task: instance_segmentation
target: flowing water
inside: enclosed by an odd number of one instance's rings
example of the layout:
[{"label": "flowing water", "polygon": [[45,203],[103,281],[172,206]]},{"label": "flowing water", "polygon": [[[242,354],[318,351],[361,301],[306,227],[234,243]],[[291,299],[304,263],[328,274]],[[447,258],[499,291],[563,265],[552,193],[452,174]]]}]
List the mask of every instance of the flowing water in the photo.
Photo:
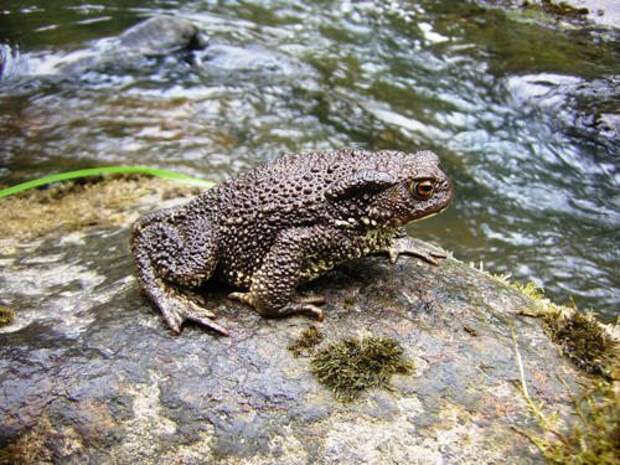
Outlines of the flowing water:
[{"label": "flowing water", "polygon": [[[0,84],[0,183],[10,184],[53,172],[109,164],[140,164],[167,168],[219,181],[284,152],[357,146],[369,149],[435,150],[456,184],[456,201],[446,213],[410,227],[411,234],[437,242],[465,261],[483,262],[487,270],[539,283],[555,300],[593,309],[609,320],[616,317],[620,302],[620,142],[620,48],[617,33],[543,25],[527,20],[527,14],[487,10],[465,2],[437,1],[362,1],[350,2],[300,1],[114,0],[88,3],[76,0],[4,0],[0,6],[0,62],[4,62],[4,76]],[[207,32],[214,47],[207,52],[144,58],[118,66],[111,64],[75,73],[56,72],[58,64],[101,51],[109,40],[147,16],[165,13],[188,18]]]}]

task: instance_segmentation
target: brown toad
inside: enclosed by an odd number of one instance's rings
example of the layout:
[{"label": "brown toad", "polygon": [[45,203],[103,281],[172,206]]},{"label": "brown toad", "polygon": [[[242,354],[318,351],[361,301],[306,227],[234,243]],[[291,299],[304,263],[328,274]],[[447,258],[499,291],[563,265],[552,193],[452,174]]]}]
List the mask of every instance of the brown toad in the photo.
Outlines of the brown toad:
[{"label": "brown toad", "polygon": [[286,155],[208,190],[183,206],[146,215],[135,223],[131,239],[131,249],[136,263],[138,278],[146,294],[156,305],[173,331],[179,333],[184,320],[191,320],[224,334],[226,330],[212,321],[213,315],[185,296],[181,288],[197,288],[211,278],[217,278],[246,292],[234,292],[228,296],[249,304],[263,316],[276,317],[305,312],[322,320],[321,297],[296,297],[296,285],[318,276],[342,261],[380,252],[388,253],[393,263],[401,252],[415,255],[431,263],[445,254],[415,249],[411,239],[400,234],[401,227],[411,221],[430,216],[446,209],[453,195],[452,187],[435,154],[429,151],[410,153],[386,151],[341,150],[337,151]]}]

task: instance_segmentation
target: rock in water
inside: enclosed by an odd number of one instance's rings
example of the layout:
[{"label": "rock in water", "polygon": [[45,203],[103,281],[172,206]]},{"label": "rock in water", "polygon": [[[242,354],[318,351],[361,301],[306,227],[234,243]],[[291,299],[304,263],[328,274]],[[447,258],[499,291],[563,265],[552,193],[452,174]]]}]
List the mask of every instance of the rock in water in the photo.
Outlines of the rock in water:
[{"label": "rock in water", "polygon": [[[533,464],[545,462],[527,438],[514,430],[526,430],[534,423],[518,387],[519,373],[512,333],[516,336],[530,394],[549,410],[565,411],[570,402],[560,378],[572,386],[582,378],[551,344],[537,320],[520,315],[530,302],[520,293],[458,261],[448,259],[436,267],[402,256],[394,266],[383,258],[368,258],[341,266],[309,284],[307,290],[326,295],[326,322],[316,324],[324,336],[316,348],[317,352],[344,338],[371,335],[395,339],[415,368],[412,374],[395,376],[390,380],[394,391],[370,390],[353,403],[342,403],[312,375],[310,357],[296,357],[287,348],[311,323],[303,316],[277,320],[264,319],[245,306],[226,299],[226,290],[217,285],[204,291],[223,324],[231,331],[228,339],[195,327],[187,327],[182,338],[174,336],[154,314],[139,292],[126,244],[134,215],[128,215],[121,226],[102,226],[13,246],[0,237],[2,303],[16,311],[16,321],[0,330],[0,454],[17,460],[8,463],[273,464],[467,464]],[[128,211],[155,209],[179,204],[150,195],[149,202]],[[113,220],[123,218],[126,207]]]},{"label": "rock in water", "polygon": [[109,66],[125,68],[126,67],[139,66],[141,59],[146,58],[166,55],[184,50],[190,50],[204,47],[207,42],[206,36],[190,21],[169,16],[156,16],[137,24],[126,31],[112,44],[105,45],[95,54],[88,55],[71,62],[60,64],[57,68],[59,73],[77,74],[90,69],[95,69]]},{"label": "rock in water", "polygon": [[128,29],[118,38],[97,41],[87,49],[75,51],[63,56],[49,55],[35,57],[21,56],[16,52],[12,53],[8,46],[0,45],[0,79],[11,76],[58,74],[68,76],[75,76],[90,70],[100,70],[107,67],[128,68],[141,66],[145,58],[161,56],[179,52],[204,48],[207,44],[207,36],[195,24],[185,19],[162,15],[149,18]]},{"label": "rock in water", "polygon": [[169,53],[184,48],[202,48],[206,46],[206,36],[200,31],[196,25],[189,21],[184,19],[167,16],[157,16],[148,19],[132,27],[123,33],[119,39],[119,44],[129,50],[137,52],[144,55],[156,55]]}]

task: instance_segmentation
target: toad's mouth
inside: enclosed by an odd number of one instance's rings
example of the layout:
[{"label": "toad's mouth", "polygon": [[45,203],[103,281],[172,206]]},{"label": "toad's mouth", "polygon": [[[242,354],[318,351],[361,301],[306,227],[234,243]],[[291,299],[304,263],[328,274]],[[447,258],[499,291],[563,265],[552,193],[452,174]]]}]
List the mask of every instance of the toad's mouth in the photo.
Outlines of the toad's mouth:
[{"label": "toad's mouth", "polygon": [[425,220],[435,216],[443,212],[449,208],[449,205],[447,205],[436,211],[414,219],[410,221],[411,223]]}]

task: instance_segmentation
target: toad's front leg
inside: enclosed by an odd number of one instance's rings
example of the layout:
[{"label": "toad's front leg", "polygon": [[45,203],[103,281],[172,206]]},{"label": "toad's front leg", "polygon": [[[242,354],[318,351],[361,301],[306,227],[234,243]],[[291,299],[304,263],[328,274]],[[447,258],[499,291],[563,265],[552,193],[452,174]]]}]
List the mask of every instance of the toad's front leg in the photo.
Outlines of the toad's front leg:
[{"label": "toad's front leg", "polygon": [[229,297],[243,302],[252,306],[257,312],[266,317],[281,317],[294,314],[305,314],[323,320],[323,311],[318,305],[324,303],[324,299],[318,296],[308,297],[301,297],[296,294],[296,288],[304,278],[303,270],[309,256],[320,254],[333,242],[335,231],[316,226],[292,228],[281,232],[265,257],[262,266],[252,277],[252,282],[249,292],[234,292]]},{"label": "toad's front leg", "polygon": [[398,256],[402,254],[414,256],[433,265],[439,265],[438,259],[443,259],[448,257],[446,252],[436,247],[430,246],[419,240],[414,239],[405,234],[394,238],[390,245],[380,251],[388,254],[391,263],[396,263]]}]

